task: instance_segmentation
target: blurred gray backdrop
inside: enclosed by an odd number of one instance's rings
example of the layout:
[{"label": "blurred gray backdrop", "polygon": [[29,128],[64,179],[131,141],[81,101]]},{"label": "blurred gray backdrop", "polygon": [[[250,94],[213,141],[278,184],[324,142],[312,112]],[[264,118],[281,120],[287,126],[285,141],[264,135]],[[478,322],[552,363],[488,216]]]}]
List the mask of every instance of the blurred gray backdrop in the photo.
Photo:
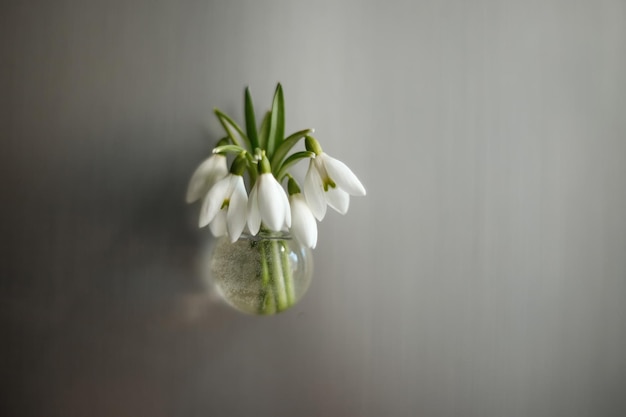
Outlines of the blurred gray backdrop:
[{"label": "blurred gray backdrop", "polygon": [[[0,415],[11,416],[620,416],[626,415],[626,26],[626,3],[620,0],[438,1],[4,1],[0,6],[0,190],[2,197],[0,263]],[[249,84],[258,106],[268,108],[276,81],[285,86],[288,131],[312,126],[328,153],[348,163],[369,190],[366,198],[353,198],[347,216],[330,213],[321,225],[313,284],[305,299],[291,311],[270,319],[244,316],[224,306],[205,288],[198,269],[209,232],[196,229],[198,207],[183,204],[187,179],[222,134],[211,110],[216,106],[242,120],[242,89]]]}]

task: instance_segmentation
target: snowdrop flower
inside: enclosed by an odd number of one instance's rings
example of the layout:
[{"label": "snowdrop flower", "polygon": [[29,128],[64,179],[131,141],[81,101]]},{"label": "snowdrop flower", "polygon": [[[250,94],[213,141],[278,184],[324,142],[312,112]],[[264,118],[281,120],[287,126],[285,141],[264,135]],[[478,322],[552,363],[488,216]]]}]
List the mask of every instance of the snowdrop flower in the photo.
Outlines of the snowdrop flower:
[{"label": "snowdrop flower", "polygon": [[259,231],[262,222],[270,231],[279,231],[285,227],[289,228],[291,225],[291,215],[288,198],[283,188],[272,174],[267,157],[264,154],[261,161],[261,173],[258,177],[250,193],[248,204],[248,227],[251,234],[256,235]]},{"label": "snowdrop flower", "polygon": [[216,182],[228,175],[227,159],[225,155],[219,154],[215,154],[210,157],[201,163],[195,171],[190,180],[187,191],[186,198],[186,203],[193,203],[206,195],[206,194]]},{"label": "snowdrop flower", "polygon": [[290,229],[295,238],[300,242],[311,249],[315,248],[317,240],[317,226],[315,218],[308,205],[303,194],[297,193],[289,196],[292,224]]},{"label": "snowdrop flower", "polygon": [[366,195],[366,190],[353,172],[342,162],[323,152],[316,140],[309,136],[305,142],[307,150],[314,152],[316,157],[311,158],[308,170],[305,178],[304,193],[308,204],[315,218],[322,220],[325,216],[327,204],[341,214],[345,214],[349,206],[349,195],[362,196]]},{"label": "snowdrop flower", "polygon": [[245,187],[242,174],[245,167],[245,160],[241,158],[237,158],[233,163],[230,174],[220,180],[210,189],[205,198],[201,208],[199,226],[203,227],[210,225],[211,232],[217,237],[227,234],[229,235],[231,242],[235,242],[241,235],[246,224],[246,215],[248,200],[248,196]]}]

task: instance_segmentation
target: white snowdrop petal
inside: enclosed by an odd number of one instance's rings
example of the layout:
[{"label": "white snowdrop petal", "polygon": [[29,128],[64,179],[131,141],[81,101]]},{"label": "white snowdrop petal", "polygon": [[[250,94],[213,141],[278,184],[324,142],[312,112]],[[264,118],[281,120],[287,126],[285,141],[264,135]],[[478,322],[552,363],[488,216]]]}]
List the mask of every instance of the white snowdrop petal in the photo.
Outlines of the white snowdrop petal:
[{"label": "white snowdrop petal", "polygon": [[228,193],[231,186],[231,179],[229,175],[217,182],[209,191],[203,202],[200,213],[200,227],[204,227],[209,223],[211,223],[220,210],[222,205],[223,205],[224,199],[228,198]]},{"label": "white snowdrop petal", "polygon": [[227,234],[227,219],[226,210],[220,210],[213,220],[209,225],[210,230],[215,237],[219,237],[223,236]]},{"label": "white snowdrop petal", "polygon": [[206,179],[210,172],[210,168],[212,164],[212,157],[202,162],[197,168],[194,172],[189,182],[186,195],[186,202],[191,203],[197,200],[203,196],[208,191],[208,187],[206,185]]},{"label": "white snowdrop petal", "polygon": [[330,207],[334,209],[338,212],[343,215],[348,211],[349,205],[349,194],[346,192],[338,188],[329,188],[329,190],[326,194],[326,199]]},{"label": "white snowdrop petal", "polygon": [[305,177],[304,188],[304,194],[308,205],[315,218],[321,221],[324,217],[326,212],[326,202],[324,194],[322,181],[318,172],[317,171],[313,160],[312,159]]},{"label": "white snowdrop petal", "polygon": [[255,235],[259,232],[261,223],[261,216],[258,204],[257,192],[258,188],[258,181],[252,189],[248,201],[248,213],[247,224],[251,235]]},{"label": "white snowdrop petal", "polygon": [[216,182],[228,174],[227,161],[225,156],[217,154],[218,155],[213,155],[201,163],[195,171],[192,176],[189,183],[186,196],[186,203],[192,203],[203,197]]},{"label": "white snowdrop petal", "polygon": [[296,239],[306,246],[311,248],[315,248],[317,240],[317,228],[316,221],[307,204],[302,194],[295,194],[290,197],[291,203],[291,214],[292,222],[291,231]]},{"label": "white snowdrop petal", "polygon": [[238,240],[242,233],[247,221],[247,208],[248,198],[242,176],[236,176],[236,182],[233,191],[231,195],[230,202],[227,214],[227,219],[228,233],[232,243]]},{"label": "white snowdrop petal", "polygon": [[329,176],[339,187],[347,192],[351,195],[360,196],[366,196],[366,190],[356,176],[350,169],[349,167],[342,162],[325,154],[319,155],[322,159]]},{"label": "white snowdrop petal", "polygon": [[280,192],[282,203],[284,207],[285,216],[284,220],[283,225],[287,227],[287,228],[291,227],[292,218],[291,214],[289,198],[288,198],[286,193],[284,189],[279,185],[280,189]]},{"label": "white snowdrop petal", "polygon": [[285,192],[270,172],[260,175],[257,181],[259,185],[258,192],[258,203],[263,223],[272,231],[280,231],[285,221],[285,208],[281,193]]}]

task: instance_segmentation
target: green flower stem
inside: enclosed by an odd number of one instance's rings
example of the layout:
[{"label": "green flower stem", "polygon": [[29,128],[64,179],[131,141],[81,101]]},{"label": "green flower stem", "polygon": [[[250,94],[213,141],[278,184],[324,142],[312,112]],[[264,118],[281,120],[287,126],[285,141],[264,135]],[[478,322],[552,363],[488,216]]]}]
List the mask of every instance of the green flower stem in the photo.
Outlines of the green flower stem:
[{"label": "green flower stem", "polygon": [[279,243],[276,239],[272,239],[268,242],[271,246],[272,269],[275,293],[276,293],[276,299],[277,309],[280,311],[284,310],[289,307],[285,283],[285,279],[283,271],[283,264],[282,259],[284,256],[284,252],[281,257],[281,249]]},{"label": "green flower stem", "polygon": [[266,242],[262,242],[259,246],[261,261],[261,286],[262,290],[260,298],[259,312],[262,314],[271,314],[275,312],[276,308],[274,296],[271,286],[271,280],[269,266],[268,264]]},{"label": "green flower stem", "polygon": [[289,307],[295,304],[295,291],[293,281],[293,276],[289,258],[289,252],[285,241],[281,240],[280,242],[282,258],[283,276],[285,283],[285,288]]},{"label": "green flower stem", "polygon": [[261,269],[259,278],[261,281],[261,293],[259,311],[262,314],[271,314],[277,312],[284,311],[295,304],[295,290],[289,257],[289,253],[286,242],[280,239],[270,238],[259,242],[259,248],[261,260]]}]

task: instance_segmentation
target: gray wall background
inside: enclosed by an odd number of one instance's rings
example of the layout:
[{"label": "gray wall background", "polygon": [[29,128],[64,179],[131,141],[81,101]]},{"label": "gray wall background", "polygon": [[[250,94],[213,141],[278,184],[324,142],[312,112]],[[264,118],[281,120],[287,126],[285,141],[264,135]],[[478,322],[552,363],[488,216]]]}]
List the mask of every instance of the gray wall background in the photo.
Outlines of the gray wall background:
[{"label": "gray wall background", "polygon": [[[111,1],[3,2],[0,8],[1,261],[0,414],[11,416],[621,416],[626,412],[626,4],[622,1],[451,1]],[[217,106],[241,120],[243,87],[250,84],[257,104],[268,106],[277,80],[285,86],[288,131],[312,126],[327,152],[347,162],[367,186],[368,197],[354,199],[345,218],[333,212],[321,223],[314,281],[306,298],[295,309],[274,318],[247,317],[225,307],[204,289],[198,269],[208,232],[195,230],[197,208],[183,204],[186,181],[222,133],[211,112]]]}]

